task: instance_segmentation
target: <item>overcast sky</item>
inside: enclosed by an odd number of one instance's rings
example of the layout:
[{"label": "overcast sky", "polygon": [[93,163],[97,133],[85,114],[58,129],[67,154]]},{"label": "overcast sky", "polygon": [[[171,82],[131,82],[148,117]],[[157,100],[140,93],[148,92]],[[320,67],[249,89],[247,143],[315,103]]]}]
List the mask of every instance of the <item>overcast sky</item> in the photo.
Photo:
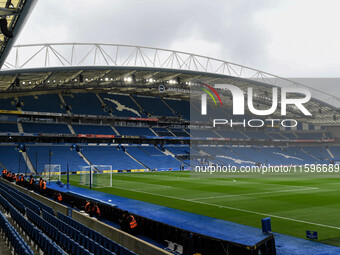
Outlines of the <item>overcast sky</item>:
[{"label": "overcast sky", "polygon": [[39,0],[31,16],[18,39],[16,44],[55,42],[84,42],[117,43],[159,47],[185,51],[214,57],[244,65],[285,77],[340,77],[340,0],[276,0],[205,0],[75,0]]}]

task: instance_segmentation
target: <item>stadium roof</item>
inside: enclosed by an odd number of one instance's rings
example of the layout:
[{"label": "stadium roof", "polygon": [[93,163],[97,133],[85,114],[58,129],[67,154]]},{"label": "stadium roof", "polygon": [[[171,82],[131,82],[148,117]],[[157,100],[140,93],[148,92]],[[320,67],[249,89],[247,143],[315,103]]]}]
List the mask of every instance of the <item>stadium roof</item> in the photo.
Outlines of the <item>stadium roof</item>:
[{"label": "stadium roof", "polygon": [[[319,125],[339,125],[340,98],[284,78],[279,77],[262,71],[221,60],[203,56],[182,52],[163,49],[128,45],[110,44],[68,43],[56,43],[54,44],[43,44],[21,45],[14,46],[0,73],[0,89],[3,95],[13,92],[74,89],[104,89],[122,93],[132,93],[148,95],[159,95],[159,85],[164,85],[166,89],[164,96],[188,99],[191,94],[187,91],[195,89],[195,85],[199,83],[215,84],[219,83],[234,84],[242,88],[253,87],[256,95],[257,109],[268,109],[271,104],[271,87],[301,87],[308,88],[313,98],[306,106],[313,116],[307,118],[303,116],[295,109],[290,109],[291,117],[299,118],[303,122]],[[230,94],[226,91],[222,91],[222,98],[230,104]]]},{"label": "stadium roof", "polygon": [[34,7],[38,0],[0,0],[0,14],[1,18],[5,18],[7,21],[7,29],[12,33],[13,37],[9,37],[4,35],[0,28],[0,68],[2,67],[11,49],[14,44],[16,39]]}]

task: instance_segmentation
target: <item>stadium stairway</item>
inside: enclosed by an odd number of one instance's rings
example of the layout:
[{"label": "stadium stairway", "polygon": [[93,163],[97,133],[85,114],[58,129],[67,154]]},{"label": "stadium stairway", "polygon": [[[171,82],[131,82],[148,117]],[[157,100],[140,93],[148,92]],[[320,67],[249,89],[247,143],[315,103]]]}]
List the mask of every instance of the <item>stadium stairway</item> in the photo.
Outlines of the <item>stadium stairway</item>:
[{"label": "stadium stairway", "polygon": [[22,152],[22,155],[25,162],[29,170],[32,174],[36,174],[36,172],[30,159],[27,153],[28,152]]},{"label": "stadium stairway", "polygon": [[111,126],[111,127],[115,133],[116,135],[120,136],[120,134],[114,126]]},{"label": "stadium stairway", "polygon": [[158,135],[150,126],[149,129],[155,136],[159,136]]},{"label": "stadium stairway", "polygon": [[219,133],[214,130],[211,131],[216,134],[216,137],[221,138],[223,138]]},{"label": "stadium stairway", "polygon": [[19,133],[24,133],[23,127],[21,123],[22,122],[17,122],[18,129]]},{"label": "stadium stairway", "polygon": [[[40,252],[36,245],[34,245],[33,241],[32,243],[29,237],[27,236],[23,230],[17,223],[10,214],[7,214],[3,207],[1,210],[0,210],[7,219],[8,221],[12,226],[19,234],[23,240],[31,250],[33,253],[37,255],[41,253]],[[1,255],[4,253],[1,253],[1,247],[0,249],[0,253]],[[8,248],[7,246],[7,250],[8,252]],[[4,254],[6,254],[5,252]],[[10,254],[9,252],[8,254]],[[5,244],[6,246],[6,243]]]},{"label": "stadium stairway", "polygon": [[174,116],[176,116],[176,111],[175,113],[174,109],[172,109],[168,103],[162,98],[161,99],[161,100],[163,103],[165,105],[171,110]]},{"label": "stadium stairway", "polygon": [[30,243],[29,239],[22,230],[10,216],[10,214],[6,214],[5,210],[1,205],[0,210],[0,229],[2,233],[0,237],[0,254],[3,255],[17,254],[28,255],[38,255],[40,250]]},{"label": "stadium stairway", "polygon": [[248,139],[252,139],[244,132],[239,132]]},{"label": "stadium stairway", "polygon": [[91,163],[85,156],[81,151],[79,151],[77,152],[80,157],[86,162],[86,164],[90,166],[91,164]]},{"label": "stadium stairway", "polygon": [[73,128],[71,124],[67,124],[68,127],[71,133],[72,134],[76,134],[76,133]]},{"label": "stadium stairway", "polygon": [[330,149],[327,147],[326,150],[332,159],[333,157],[334,159],[334,156]]},{"label": "stadium stairway", "polygon": [[132,159],[138,163],[145,167],[145,168],[150,170],[151,169],[140,161],[138,160],[134,157],[126,150],[123,152],[130,157]]},{"label": "stadium stairway", "polygon": [[171,134],[175,137],[177,136],[168,128],[166,128],[170,134]]},{"label": "stadium stairway", "polygon": [[9,255],[12,253],[9,250],[9,249],[5,241],[6,240],[0,237],[0,254],[3,255]]},{"label": "stadium stairway", "polygon": [[137,106],[142,113],[144,109],[143,109],[131,94],[129,96],[131,99]]},{"label": "stadium stairway", "polygon": [[299,149],[304,153],[318,161],[320,160],[320,159],[316,157],[311,153],[310,153],[307,151],[302,147]]},{"label": "stadium stairway", "polygon": [[[102,105],[105,105],[105,103],[98,93],[95,93],[96,96]],[[114,115],[110,112],[107,113],[112,117]]]},{"label": "stadium stairway", "polygon": [[163,152],[160,148],[156,147],[160,152],[166,155],[167,155],[171,156],[182,163],[183,165],[183,166],[187,167],[185,166],[191,166],[186,162],[185,162],[179,158],[178,157],[177,158],[175,154],[163,147],[161,147],[165,150]]},{"label": "stadium stairway", "polygon": [[[67,104],[65,100],[61,94],[58,94],[59,97],[61,102],[62,102],[63,105],[66,105]],[[67,113],[70,114],[71,114],[71,111],[70,110],[66,110]]]}]

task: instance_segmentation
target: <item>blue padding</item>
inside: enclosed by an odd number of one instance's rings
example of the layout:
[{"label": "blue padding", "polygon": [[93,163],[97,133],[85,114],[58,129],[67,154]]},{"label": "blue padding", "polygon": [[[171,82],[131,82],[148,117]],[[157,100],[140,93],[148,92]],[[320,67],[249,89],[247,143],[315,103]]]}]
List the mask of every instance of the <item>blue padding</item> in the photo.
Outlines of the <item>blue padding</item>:
[{"label": "blue padding", "polygon": [[269,217],[261,219],[262,227],[262,232],[267,233],[271,232],[272,231],[271,226],[271,219],[272,218]]},{"label": "blue padding", "polygon": [[[70,186],[70,191],[82,194],[90,198],[105,201],[110,200],[120,208],[141,216],[161,222],[190,231],[213,237],[251,246],[264,239],[261,229],[260,229],[231,222],[217,219],[192,213],[182,211],[141,201],[125,198],[105,193],[82,188],[78,187]],[[340,247],[336,247],[320,243],[276,233],[275,234],[275,241],[278,255],[284,255],[288,254],[292,255],[309,254],[340,254]],[[65,192],[65,188],[61,188],[54,184],[53,189]]]}]

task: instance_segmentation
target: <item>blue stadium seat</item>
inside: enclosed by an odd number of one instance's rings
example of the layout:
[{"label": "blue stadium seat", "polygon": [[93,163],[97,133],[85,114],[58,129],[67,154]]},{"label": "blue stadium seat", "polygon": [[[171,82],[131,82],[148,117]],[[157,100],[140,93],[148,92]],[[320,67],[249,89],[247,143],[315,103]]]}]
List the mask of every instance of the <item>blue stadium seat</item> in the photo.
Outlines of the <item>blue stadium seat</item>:
[{"label": "blue stadium seat", "polygon": [[108,135],[115,135],[115,133],[111,127],[112,126],[107,126],[89,125],[77,125],[73,124],[72,126],[74,130],[77,134],[89,134]]},{"label": "blue stadium seat", "polygon": [[138,107],[128,95],[105,94],[100,94],[100,96],[106,105],[111,108],[112,112],[113,115],[121,117],[146,117],[146,115],[140,111],[139,107]]},{"label": "blue stadium seat", "polygon": [[23,103],[21,109],[24,111],[45,112],[56,113],[66,113],[66,112],[58,95],[59,94],[46,94],[46,95],[30,96],[20,97],[20,101]]},{"label": "blue stadium seat", "polygon": [[19,132],[18,129],[17,123],[10,123],[0,122],[0,133],[17,133]]},{"label": "blue stadium seat", "polygon": [[86,158],[90,161],[92,165],[111,165],[113,170],[117,170],[138,169],[144,169],[146,168],[131,158],[124,152],[122,150],[118,150],[115,146],[84,146],[82,152]]},{"label": "blue stadium seat", "polygon": [[156,136],[149,128],[143,127],[125,127],[115,126],[116,130],[118,131],[120,135],[135,136]]},{"label": "blue stadium seat", "polygon": [[127,146],[127,151],[135,158],[151,169],[165,170],[174,169],[172,170],[178,169],[182,163],[173,157],[169,155],[164,154],[153,146],[138,146],[140,147],[129,146],[128,148]]},{"label": "blue stadium seat", "polygon": [[16,111],[17,109],[16,104],[15,106],[15,101],[17,101],[13,98],[3,98],[1,99],[0,100],[0,110],[12,110]]},{"label": "blue stadium seat", "polygon": [[168,99],[164,98],[164,101],[174,110],[176,114],[182,116],[183,119],[190,120],[190,105],[188,101],[176,100],[172,99]]},{"label": "blue stadium seat", "polygon": [[92,115],[98,115],[109,116],[108,112],[105,112],[101,104],[101,103],[95,94],[91,93],[75,93],[77,94],[73,94],[73,96],[63,95],[63,97],[66,103],[72,107],[71,111],[73,114]]},{"label": "blue stadium seat", "polygon": [[89,247],[90,251],[96,254],[112,254],[112,250],[114,254],[121,255],[135,255],[135,253],[118,244],[97,232],[78,222],[68,216],[64,215],[59,212],[57,214],[58,219],[59,219],[66,224],[77,230],[85,236],[85,241],[90,244]]},{"label": "blue stadium seat", "polygon": [[61,124],[53,123],[49,124],[45,123],[22,123],[23,129],[25,133],[32,133],[41,134],[45,133],[52,134],[71,134],[71,132],[66,124]]},{"label": "blue stadium seat", "polygon": [[138,103],[147,113],[152,115],[155,116],[174,116],[173,112],[164,104],[160,98],[152,97],[147,97],[135,95],[134,94],[134,98]]},{"label": "blue stadium seat", "polygon": [[[53,154],[51,158],[51,164],[61,165],[60,166],[62,172],[67,172],[67,164],[70,172],[75,171],[80,171],[82,166],[87,165],[86,163],[79,155],[76,151],[71,151],[69,146],[28,146],[28,152],[27,150],[28,156],[32,159],[38,159],[36,172],[42,173],[46,165],[50,164],[49,163],[49,152],[50,148]],[[32,160],[34,166],[36,169],[36,161]],[[0,149],[1,152],[1,146]]]},{"label": "blue stadium seat", "polygon": [[168,137],[172,137],[174,136],[170,131],[165,128],[152,128],[155,133],[157,133],[157,135],[163,137],[161,136]]},{"label": "blue stadium seat", "polygon": [[22,159],[20,159],[23,163],[24,161],[24,160],[21,153],[19,155],[19,153],[15,146],[0,146],[0,161],[1,163],[6,169],[15,173],[18,172],[18,163],[19,157]]}]

